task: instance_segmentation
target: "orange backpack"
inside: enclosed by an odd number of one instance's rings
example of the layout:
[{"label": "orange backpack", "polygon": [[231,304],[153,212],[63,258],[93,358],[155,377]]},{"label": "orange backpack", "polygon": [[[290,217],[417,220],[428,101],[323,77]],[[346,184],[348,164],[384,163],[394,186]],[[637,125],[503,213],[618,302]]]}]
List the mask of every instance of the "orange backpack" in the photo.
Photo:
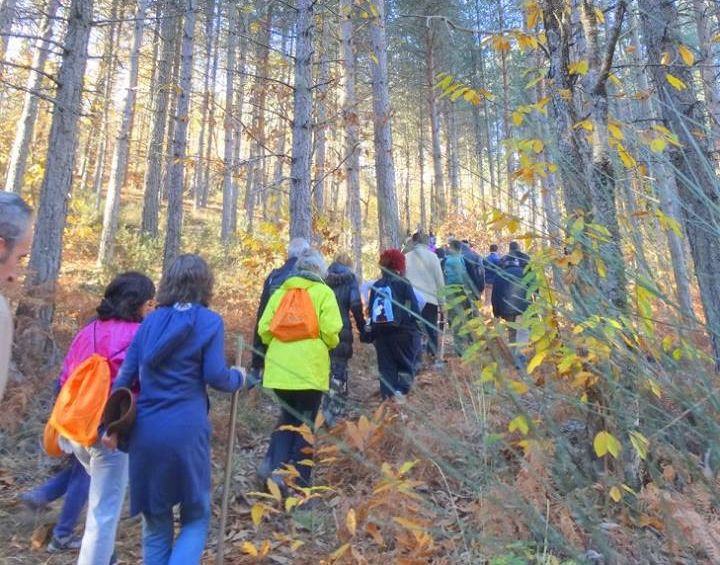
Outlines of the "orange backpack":
[{"label": "orange backpack", "polygon": [[315,307],[307,290],[300,288],[292,288],[287,290],[270,324],[270,332],[277,339],[284,342],[290,342],[308,339],[317,339],[320,335],[319,323]]},{"label": "orange backpack", "polygon": [[49,420],[45,428],[43,440],[45,451],[53,457],[61,454],[58,444],[58,436],[62,436],[79,444],[88,447],[94,445],[98,439],[98,428],[101,422],[103,411],[109,395],[111,386],[111,374],[109,359],[97,353],[93,354],[75,368],[63,386],[56,400]]}]

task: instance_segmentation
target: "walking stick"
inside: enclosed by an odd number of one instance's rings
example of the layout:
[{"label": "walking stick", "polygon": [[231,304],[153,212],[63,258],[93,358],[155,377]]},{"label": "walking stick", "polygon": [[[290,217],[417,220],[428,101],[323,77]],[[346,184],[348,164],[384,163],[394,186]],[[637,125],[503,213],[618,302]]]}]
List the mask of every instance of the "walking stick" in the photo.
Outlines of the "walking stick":
[{"label": "walking stick", "polygon": [[[231,406],[230,423],[228,437],[222,499],[216,556],[216,565],[223,565],[224,561],[224,545],[232,474],[232,467],[234,448],[236,436],[237,411],[239,395],[239,389],[232,394]],[[242,356],[244,348],[244,339],[242,335],[238,335],[237,342],[236,366],[240,368],[242,361]]]},{"label": "walking stick", "polygon": [[435,365],[442,366],[444,362],[445,350],[445,332],[447,323],[447,319],[445,311],[441,311],[441,317],[439,325],[439,333],[438,337],[439,339],[438,358]]}]

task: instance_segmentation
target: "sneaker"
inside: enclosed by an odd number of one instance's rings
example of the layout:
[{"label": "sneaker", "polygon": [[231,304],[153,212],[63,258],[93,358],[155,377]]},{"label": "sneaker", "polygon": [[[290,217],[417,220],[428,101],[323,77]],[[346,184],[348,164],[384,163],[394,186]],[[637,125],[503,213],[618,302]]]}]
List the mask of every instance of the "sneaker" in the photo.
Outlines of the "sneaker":
[{"label": "sneaker", "polygon": [[399,391],[395,391],[394,395],[393,395],[392,399],[396,404],[403,405],[406,403],[406,395],[402,393]]},{"label": "sneaker", "polygon": [[61,539],[53,535],[53,536],[47,548],[47,553],[55,553],[72,550],[76,550],[80,549],[82,540],[81,536],[72,534]]},{"label": "sneaker", "polygon": [[19,497],[22,503],[30,509],[35,511],[42,510],[46,509],[48,505],[48,501],[45,500],[38,492],[34,491],[27,491],[29,492],[22,493]]}]

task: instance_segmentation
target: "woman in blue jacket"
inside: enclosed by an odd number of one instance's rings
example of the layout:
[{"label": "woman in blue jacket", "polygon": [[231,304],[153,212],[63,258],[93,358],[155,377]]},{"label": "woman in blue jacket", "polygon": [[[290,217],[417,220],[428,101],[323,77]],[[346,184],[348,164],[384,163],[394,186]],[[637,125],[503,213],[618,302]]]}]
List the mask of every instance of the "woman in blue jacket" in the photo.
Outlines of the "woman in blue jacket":
[{"label": "woman in blue jacket", "polygon": [[[209,528],[211,479],[209,402],[206,389],[208,385],[223,392],[233,392],[243,385],[243,375],[237,370],[226,366],[224,354],[224,326],[220,315],[208,309],[213,287],[213,277],[205,261],[197,255],[182,255],[175,260],[162,279],[157,296],[158,308],[147,317],[135,337],[113,388],[130,387],[139,381],[140,386],[135,423],[129,435],[130,509],[132,515],[142,512],[144,564],[149,565],[172,565],[200,563]],[[174,540],[173,508],[180,504],[181,530]]]}]

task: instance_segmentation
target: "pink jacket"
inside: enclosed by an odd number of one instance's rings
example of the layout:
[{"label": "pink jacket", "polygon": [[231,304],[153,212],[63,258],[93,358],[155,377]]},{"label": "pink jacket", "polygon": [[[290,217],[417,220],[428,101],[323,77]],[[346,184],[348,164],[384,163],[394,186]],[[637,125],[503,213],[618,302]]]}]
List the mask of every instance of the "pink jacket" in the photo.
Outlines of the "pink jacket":
[{"label": "pink jacket", "polygon": [[112,381],[114,381],[125,358],[128,349],[141,323],[116,320],[101,321],[97,320],[92,322],[86,326],[77,334],[72,343],[65,358],[62,371],[58,380],[61,388],[78,366],[95,352],[109,359]]}]

